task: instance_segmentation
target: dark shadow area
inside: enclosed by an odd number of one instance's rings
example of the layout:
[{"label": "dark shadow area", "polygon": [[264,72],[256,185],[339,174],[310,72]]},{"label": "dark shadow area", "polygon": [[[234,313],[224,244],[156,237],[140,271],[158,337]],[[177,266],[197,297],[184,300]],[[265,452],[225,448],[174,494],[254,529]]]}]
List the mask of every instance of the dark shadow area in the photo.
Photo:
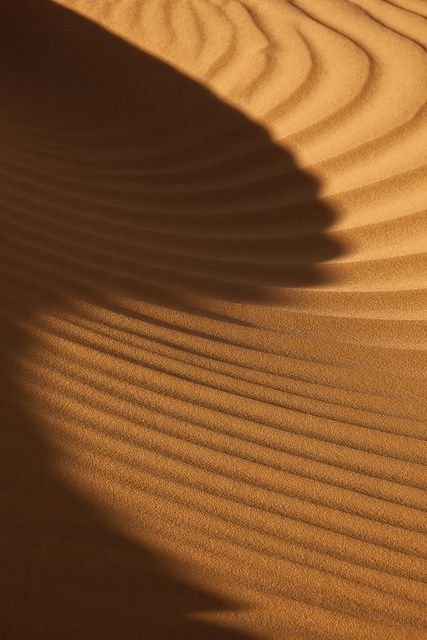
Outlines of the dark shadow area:
[{"label": "dark shadow area", "polygon": [[97,506],[58,479],[52,467],[50,445],[43,436],[44,429],[32,415],[23,399],[15,358],[30,345],[25,328],[34,316],[69,296],[107,307],[110,292],[138,300],[144,313],[144,300],[186,310],[185,292],[253,304],[274,303],[276,292],[291,287],[310,287],[323,283],[317,264],[340,254],[340,248],[324,234],[335,216],[317,198],[318,182],[297,167],[290,153],[272,143],[267,132],[194,81],[79,16],[46,0],[2,0],[0,11],[0,222],[2,230],[1,447],[1,553],[0,634],[2,638],[105,640],[112,639],[236,639],[249,636],[189,619],[189,613],[237,606],[182,582],[165,560],[126,539],[110,525]]}]

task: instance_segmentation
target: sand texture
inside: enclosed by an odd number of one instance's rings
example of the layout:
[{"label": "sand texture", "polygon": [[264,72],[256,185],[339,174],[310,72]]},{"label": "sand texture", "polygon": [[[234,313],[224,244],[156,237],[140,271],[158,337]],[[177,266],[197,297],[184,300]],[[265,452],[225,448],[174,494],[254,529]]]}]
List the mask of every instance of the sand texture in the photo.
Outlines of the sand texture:
[{"label": "sand texture", "polygon": [[1,445],[0,450],[0,639],[7,640],[418,640],[425,638],[426,561],[425,326],[427,2],[420,0],[0,0]]}]

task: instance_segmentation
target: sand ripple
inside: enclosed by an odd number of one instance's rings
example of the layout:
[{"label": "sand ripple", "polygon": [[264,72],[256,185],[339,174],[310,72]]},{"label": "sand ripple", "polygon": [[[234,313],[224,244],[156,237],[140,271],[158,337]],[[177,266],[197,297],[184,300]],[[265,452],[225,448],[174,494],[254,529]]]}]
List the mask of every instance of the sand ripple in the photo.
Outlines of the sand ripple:
[{"label": "sand ripple", "polygon": [[[425,262],[426,11],[419,0],[232,0],[73,0],[35,3],[23,20],[23,2],[6,1],[0,11],[2,52],[0,191],[2,242],[2,301],[6,431],[4,499],[10,514],[4,548],[14,579],[5,637],[52,638],[135,638],[422,638],[425,568],[425,342],[423,266]],[[159,587],[135,585],[148,563],[169,578]],[[76,555],[72,563],[50,539],[59,533]],[[17,529],[32,531],[30,543]]]}]

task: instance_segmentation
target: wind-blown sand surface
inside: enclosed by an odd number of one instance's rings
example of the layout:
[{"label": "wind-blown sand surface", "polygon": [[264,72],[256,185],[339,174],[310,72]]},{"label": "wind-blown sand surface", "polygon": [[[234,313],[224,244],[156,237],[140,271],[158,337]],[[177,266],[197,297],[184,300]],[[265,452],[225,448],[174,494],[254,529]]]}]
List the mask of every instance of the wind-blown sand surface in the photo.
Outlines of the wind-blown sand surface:
[{"label": "wind-blown sand surface", "polygon": [[426,531],[424,384],[423,264],[426,194],[426,3],[419,0],[64,0],[2,0],[0,8],[0,221],[2,230],[1,345],[1,638],[5,640],[322,639],[387,640],[423,638]]}]

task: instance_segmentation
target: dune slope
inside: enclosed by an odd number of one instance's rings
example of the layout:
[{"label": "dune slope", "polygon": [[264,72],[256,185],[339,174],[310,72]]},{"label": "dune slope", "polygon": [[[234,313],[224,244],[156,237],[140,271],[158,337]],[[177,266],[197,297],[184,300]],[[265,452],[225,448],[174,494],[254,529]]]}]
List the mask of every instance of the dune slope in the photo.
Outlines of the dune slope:
[{"label": "dune slope", "polygon": [[109,640],[114,639],[415,639],[425,637],[425,268],[426,10],[418,0],[172,0],[33,0],[2,0],[0,11],[0,52],[1,394],[1,562],[6,578],[1,582],[1,638]]}]

